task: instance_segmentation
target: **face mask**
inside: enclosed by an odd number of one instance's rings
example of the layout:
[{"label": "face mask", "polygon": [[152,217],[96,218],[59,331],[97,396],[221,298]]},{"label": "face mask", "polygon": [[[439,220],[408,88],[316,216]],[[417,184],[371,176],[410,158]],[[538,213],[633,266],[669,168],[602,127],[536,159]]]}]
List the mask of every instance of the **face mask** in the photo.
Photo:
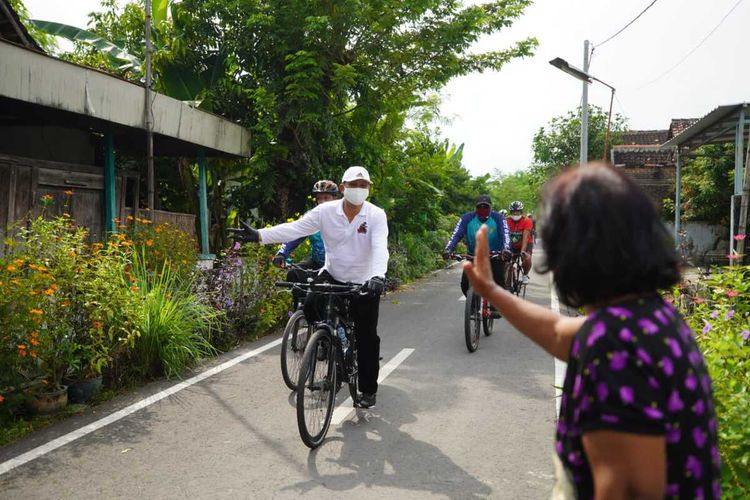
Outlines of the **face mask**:
[{"label": "face mask", "polygon": [[369,194],[369,188],[346,188],[344,191],[344,198],[352,204],[357,206],[362,205],[367,198]]},{"label": "face mask", "polygon": [[481,219],[486,219],[489,217],[491,209],[490,207],[478,207],[477,206],[476,211],[477,216]]},{"label": "face mask", "polygon": [[521,215],[512,215],[511,218],[512,220],[517,222],[518,221],[521,219]]}]

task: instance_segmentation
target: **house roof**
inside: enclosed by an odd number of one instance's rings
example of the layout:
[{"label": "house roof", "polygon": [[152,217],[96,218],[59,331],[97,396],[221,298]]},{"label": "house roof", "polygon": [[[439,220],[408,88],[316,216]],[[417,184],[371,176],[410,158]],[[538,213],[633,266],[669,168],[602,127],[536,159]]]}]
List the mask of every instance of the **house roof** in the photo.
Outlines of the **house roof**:
[{"label": "house roof", "polygon": [[669,149],[661,149],[659,145],[618,145],[613,147],[613,162],[616,166],[629,167],[660,166],[670,166],[674,164],[673,151]]},{"label": "house roof", "polygon": [[632,130],[623,132],[621,136],[624,145],[660,145],[668,139],[669,130]]},{"label": "house roof", "polygon": [[43,52],[43,50],[37,43],[29,33],[21,21],[18,15],[7,0],[0,0],[0,39],[8,41],[25,47],[31,49]]},{"label": "house roof", "polygon": [[[0,106],[0,125],[56,125],[100,132],[113,131],[116,149],[140,155],[145,152],[145,130],[144,125],[145,87],[122,79],[107,73],[65,61],[0,40]],[[222,117],[192,107],[180,101],[158,93],[152,93],[152,113],[154,117],[154,155],[159,156],[195,156],[202,150],[208,156],[250,156],[250,131]]]},{"label": "house roof", "polygon": [[736,104],[720,106],[692,124],[661,145],[662,148],[681,147],[691,149],[707,144],[721,144],[735,142],[736,130],[740,115],[744,111],[746,116],[743,125],[743,131],[746,135],[750,124],[750,103],[745,102]]},{"label": "house roof", "polygon": [[699,120],[696,118],[691,118],[687,119],[672,119],[670,125],[668,132],[668,136],[665,141],[674,137],[680,134]]}]

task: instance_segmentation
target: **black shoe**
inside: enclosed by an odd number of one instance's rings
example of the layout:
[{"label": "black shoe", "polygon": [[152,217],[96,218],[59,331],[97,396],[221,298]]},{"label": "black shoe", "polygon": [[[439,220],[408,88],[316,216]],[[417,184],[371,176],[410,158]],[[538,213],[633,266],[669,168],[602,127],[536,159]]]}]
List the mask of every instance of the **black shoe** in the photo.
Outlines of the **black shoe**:
[{"label": "black shoe", "polygon": [[371,408],[375,407],[376,401],[376,395],[374,394],[363,393],[359,399],[358,406],[361,408]]}]

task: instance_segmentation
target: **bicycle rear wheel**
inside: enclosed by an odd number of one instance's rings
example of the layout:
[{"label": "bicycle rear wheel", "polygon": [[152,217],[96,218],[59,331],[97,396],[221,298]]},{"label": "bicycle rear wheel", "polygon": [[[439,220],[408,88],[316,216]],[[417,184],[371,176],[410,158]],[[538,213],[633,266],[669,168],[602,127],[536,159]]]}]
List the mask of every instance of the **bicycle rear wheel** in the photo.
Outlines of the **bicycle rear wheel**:
[{"label": "bicycle rear wheel", "polygon": [[[493,313],[486,299],[481,300],[482,303],[480,309],[482,317],[482,325],[485,336],[490,336],[493,332],[494,320]],[[485,308],[486,310],[486,316],[485,313]]]},{"label": "bicycle rear wheel", "polygon": [[359,402],[358,381],[358,364],[356,348],[357,347],[351,346],[348,350],[345,356],[346,358],[344,363],[350,395],[354,406],[357,407]]},{"label": "bicycle rear wheel", "polygon": [[299,370],[302,360],[309,335],[309,328],[305,317],[302,310],[297,310],[289,319],[285,328],[282,340],[281,357],[281,370],[283,379],[288,388],[292,390],[296,390],[299,377]]},{"label": "bicycle rear wheel", "polygon": [[336,391],[336,355],[334,342],[329,332],[322,329],[314,333],[307,344],[299,374],[299,379],[297,387],[297,419],[300,436],[306,446],[313,449],[319,446],[324,440],[331,421]]},{"label": "bicycle rear wheel", "polygon": [[469,352],[475,352],[478,348],[481,326],[481,317],[480,300],[470,287],[467,291],[466,299],[464,324],[465,330],[465,338],[466,346]]}]

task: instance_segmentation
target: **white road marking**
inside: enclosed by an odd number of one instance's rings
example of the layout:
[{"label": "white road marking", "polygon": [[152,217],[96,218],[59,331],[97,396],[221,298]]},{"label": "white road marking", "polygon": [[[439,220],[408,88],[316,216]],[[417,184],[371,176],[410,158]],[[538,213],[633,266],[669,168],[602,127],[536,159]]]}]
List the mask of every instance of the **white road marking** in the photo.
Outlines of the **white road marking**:
[{"label": "white road marking", "polygon": [[[561,392],[564,381],[567,364],[554,357],[554,365],[555,375],[554,379],[555,391],[556,416],[559,416],[562,390]],[[550,272],[551,311],[558,313],[560,313],[559,300],[552,280],[552,276]]]},{"label": "white road marking", "polygon": [[[409,356],[416,350],[412,348],[404,348],[384,366],[379,370],[378,385],[388,376]],[[333,425],[338,425],[350,415],[354,410],[352,398],[350,396],[335,409],[331,421]]]},{"label": "white road marking", "polygon": [[283,339],[279,338],[254,350],[249,351],[164,390],[130,405],[105,417],[57,438],[0,464],[0,475],[4,474],[15,468],[34,460],[52,451],[104,427],[146,407],[238,364],[248,359],[256,356],[281,344]]}]

